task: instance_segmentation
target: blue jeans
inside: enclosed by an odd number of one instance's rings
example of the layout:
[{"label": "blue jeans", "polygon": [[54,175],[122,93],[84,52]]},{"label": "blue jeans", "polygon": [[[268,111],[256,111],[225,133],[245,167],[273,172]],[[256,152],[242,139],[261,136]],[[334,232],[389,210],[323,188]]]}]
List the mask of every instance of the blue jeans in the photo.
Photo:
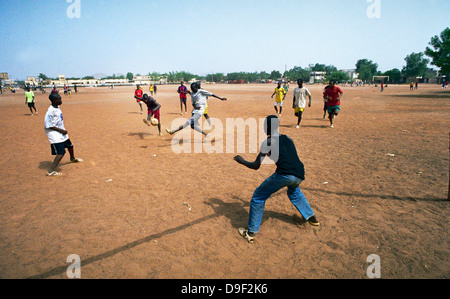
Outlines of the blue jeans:
[{"label": "blue jeans", "polygon": [[291,202],[306,220],[310,219],[311,217],[315,215],[309,204],[300,189],[299,186],[302,181],[302,179],[292,175],[282,175],[275,173],[265,180],[255,191],[251,200],[248,227],[249,232],[258,233],[262,219],[265,205],[265,203],[270,196],[284,187],[288,187],[287,194]]}]

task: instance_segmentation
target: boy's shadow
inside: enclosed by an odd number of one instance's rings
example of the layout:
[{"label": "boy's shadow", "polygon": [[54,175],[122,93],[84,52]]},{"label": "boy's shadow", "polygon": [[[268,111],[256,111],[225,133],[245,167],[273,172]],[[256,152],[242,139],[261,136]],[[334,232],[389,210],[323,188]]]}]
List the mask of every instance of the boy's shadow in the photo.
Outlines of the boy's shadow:
[{"label": "boy's shadow", "polygon": [[[244,200],[237,196],[232,196],[233,199],[238,200],[235,202],[227,203],[220,199],[216,198],[212,198],[204,202],[204,204],[211,206],[217,215],[225,216],[229,219],[233,228],[237,229],[241,227],[246,227],[248,223],[249,212],[248,211],[250,206],[250,202]],[[297,225],[302,225],[307,222],[305,219],[297,214],[289,215],[273,211],[269,211],[265,210],[263,216],[261,223],[262,226],[264,222],[272,218],[277,219],[285,222],[289,224]]]},{"label": "boy's shadow", "polygon": [[[43,162],[39,162],[39,164],[38,168],[43,170],[47,170],[47,172],[50,168],[53,162],[51,161],[41,161]],[[60,172],[61,170],[60,166],[62,166],[67,165],[72,163],[69,162],[61,162],[57,167],[55,170],[55,171]]]}]

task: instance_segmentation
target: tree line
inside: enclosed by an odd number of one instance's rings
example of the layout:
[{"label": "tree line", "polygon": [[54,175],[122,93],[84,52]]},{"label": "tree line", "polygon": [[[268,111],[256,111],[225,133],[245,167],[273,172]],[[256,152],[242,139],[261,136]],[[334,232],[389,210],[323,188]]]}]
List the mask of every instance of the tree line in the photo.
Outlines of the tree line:
[{"label": "tree line", "polygon": [[[409,80],[421,77],[424,79],[430,79],[439,75],[449,77],[450,73],[450,28],[446,28],[439,36],[432,37],[428,47],[422,52],[417,53],[413,52],[405,57],[405,66],[401,69],[395,68],[384,72],[378,71],[378,64],[366,58],[357,60],[355,67],[355,73],[359,74],[357,79],[367,82],[371,82],[374,76],[390,76],[389,83],[404,83]],[[269,72],[262,71],[258,72],[234,72],[226,74],[222,73],[213,73],[203,76],[184,71],[174,71],[166,73],[151,72],[146,75],[153,81],[158,81],[162,78],[166,78],[168,82],[190,81],[194,79],[199,80],[204,80],[210,82],[223,82],[241,80],[247,83],[282,80],[285,79],[290,81],[300,79],[309,83],[311,72],[325,72],[325,81],[334,80],[340,82],[349,82],[353,81],[346,72],[339,70],[333,65],[328,65],[317,63],[304,68],[296,66],[282,73],[276,70]],[[126,76],[109,76],[101,79],[127,79],[132,81],[134,77],[134,73],[128,72]],[[430,63],[440,69],[436,71],[428,67]],[[40,73],[39,78],[44,80],[49,79],[46,75]],[[81,79],[94,79],[91,75]],[[78,78],[67,78],[70,79],[80,79]]]}]

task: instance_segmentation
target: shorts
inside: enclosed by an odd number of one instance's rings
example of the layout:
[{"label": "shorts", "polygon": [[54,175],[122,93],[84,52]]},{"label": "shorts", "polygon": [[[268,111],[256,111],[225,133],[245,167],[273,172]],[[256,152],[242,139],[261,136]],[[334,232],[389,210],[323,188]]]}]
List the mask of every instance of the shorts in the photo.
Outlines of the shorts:
[{"label": "shorts", "polygon": [[280,107],[284,107],[283,106],[284,101],[275,101],[274,106],[277,106],[279,103]]},{"label": "shorts", "polygon": [[64,142],[61,143],[51,144],[51,153],[53,156],[58,155],[64,155],[66,152],[65,148],[73,148],[73,146],[70,140],[71,139],[69,139]]},{"label": "shorts", "polygon": [[153,113],[152,110],[148,110],[148,119],[149,121],[151,117],[152,117],[156,118],[160,123],[160,109],[159,109]]},{"label": "shorts", "polygon": [[295,114],[297,114],[299,112],[303,112],[305,108],[297,108],[299,107],[295,108],[294,109]]},{"label": "shorts", "polygon": [[340,111],[340,106],[334,106],[332,107],[327,107],[327,110],[329,114],[333,113],[333,112],[337,115]]},{"label": "shorts", "polygon": [[208,107],[206,107],[205,110],[204,115],[207,115],[208,113]]},{"label": "shorts", "polygon": [[29,102],[27,103],[29,108],[35,107],[35,103],[33,102]]},{"label": "shorts", "polygon": [[184,104],[186,104],[187,100],[187,98],[180,98],[180,102]]}]

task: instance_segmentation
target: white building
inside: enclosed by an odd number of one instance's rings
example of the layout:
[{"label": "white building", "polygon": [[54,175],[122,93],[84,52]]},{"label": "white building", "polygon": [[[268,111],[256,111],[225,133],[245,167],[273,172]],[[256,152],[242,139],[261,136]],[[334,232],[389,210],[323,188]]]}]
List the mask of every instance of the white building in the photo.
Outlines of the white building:
[{"label": "white building", "polygon": [[322,82],[324,81],[326,76],[326,72],[322,71],[314,71],[310,73],[310,83],[312,84],[316,82]]}]

